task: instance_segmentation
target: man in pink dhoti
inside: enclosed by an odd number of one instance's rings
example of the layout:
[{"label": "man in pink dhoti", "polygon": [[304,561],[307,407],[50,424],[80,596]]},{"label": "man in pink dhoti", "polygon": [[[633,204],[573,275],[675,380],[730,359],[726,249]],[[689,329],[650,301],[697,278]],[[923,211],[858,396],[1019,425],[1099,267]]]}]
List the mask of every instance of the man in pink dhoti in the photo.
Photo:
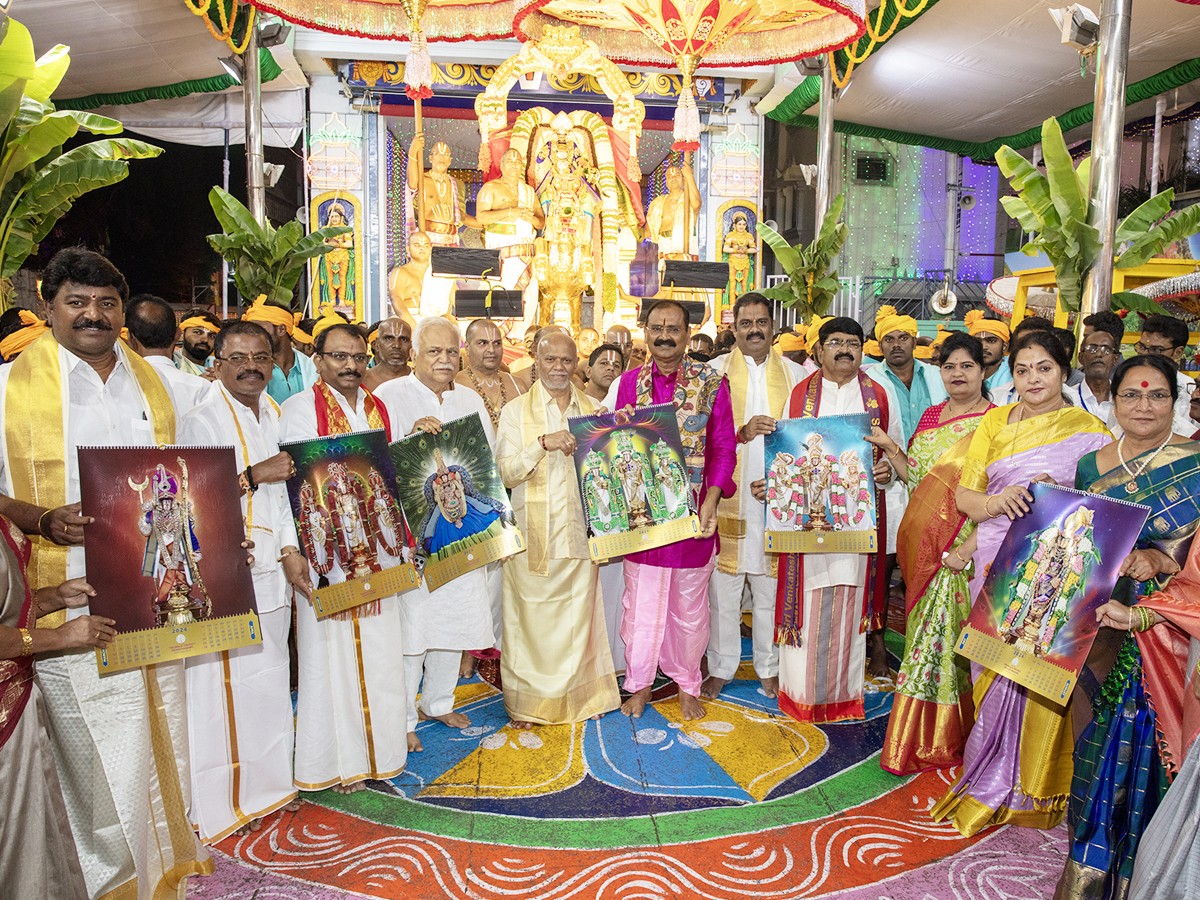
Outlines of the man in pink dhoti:
[{"label": "man in pink dhoti", "polygon": [[620,632],[626,644],[625,690],[632,695],[621,707],[624,715],[641,716],[658,668],[676,682],[683,719],[696,719],[706,715],[698,696],[701,684],[700,662],[709,641],[707,585],[715,562],[718,500],[735,492],[732,476],[736,465],[736,442],[729,389],[724,376],[707,365],[686,357],[691,317],[678,301],[660,300],[648,312],[646,328],[650,358],[642,367],[627,372],[611,386],[605,405],[611,410],[673,402],[676,411],[693,500],[701,522],[701,535],[659,548],[627,555],[624,560],[625,585]]}]

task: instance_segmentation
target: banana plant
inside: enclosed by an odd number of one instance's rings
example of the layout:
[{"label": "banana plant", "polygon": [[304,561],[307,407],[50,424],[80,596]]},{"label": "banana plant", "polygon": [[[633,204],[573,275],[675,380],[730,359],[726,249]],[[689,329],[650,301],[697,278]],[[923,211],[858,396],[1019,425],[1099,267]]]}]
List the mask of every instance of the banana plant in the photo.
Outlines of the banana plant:
[{"label": "banana plant", "polygon": [[354,230],[349,226],[326,226],[306,234],[300,221],[292,220],[277,228],[268,221],[261,225],[243,204],[220,187],[214,186],[209,195],[210,204],[223,232],[206,236],[210,245],[230,266],[238,292],[248,304],[264,294],[267,302],[291,310],[297,286],[308,261],[322,255],[332,249],[326,240]]},{"label": "banana plant", "polygon": [[[1087,223],[1091,207],[1089,198],[1090,156],[1074,166],[1057,120],[1049,117],[1042,125],[1042,146],[1045,169],[1044,173],[1006,144],[994,155],[1000,169],[1017,195],[1000,198],[1003,207],[1032,237],[1021,250],[1030,255],[1045,254],[1054,268],[1060,304],[1068,311],[1080,310],[1084,281],[1102,252],[1098,229]],[[1141,204],[1117,224],[1115,267],[1135,268],[1161,252],[1170,244],[1200,231],[1200,204],[1169,215],[1175,191],[1168,189]],[[1113,307],[1147,312],[1147,300],[1123,292],[1113,295]]]},{"label": "banana plant", "polygon": [[163,149],[129,138],[107,138],[82,144],[64,152],[63,145],[82,131],[94,134],[117,135],[124,127],[114,119],[76,110],[56,110],[50,99],[70,65],[68,49],[60,44],[41,57],[35,59],[32,38],[27,28],[9,17],[0,24],[0,309],[6,309],[12,301],[11,279],[79,197],[88,192],[117,183],[128,175],[128,160],[158,157]]},{"label": "banana plant", "polygon": [[789,279],[786,283],[758,291],[773,301],[798,311],[802,321],[809,321],[814,315],[823,316],[829,308],[840,286],[837,271],[830,271],[830,267],[845,243],[849,228],[840,220],[845,201],[844,194],[838,194],[831,203],[815,239],[810,243],[793,246],[778,232],[761,222],[757,226],[758,235],[771,249]]}]

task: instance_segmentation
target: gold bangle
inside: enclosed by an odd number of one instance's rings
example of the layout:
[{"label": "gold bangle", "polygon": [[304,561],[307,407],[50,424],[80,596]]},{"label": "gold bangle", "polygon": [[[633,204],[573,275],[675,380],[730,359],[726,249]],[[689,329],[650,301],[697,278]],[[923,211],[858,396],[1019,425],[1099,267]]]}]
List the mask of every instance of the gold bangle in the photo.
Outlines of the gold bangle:
[{"label": "gold bangle", "polygon": [[300,550],[293,548],[282,551],[284,552],[277,558],[277,562],[283,562],[288,556],[300,554]]},{"label": "gold bangle", "polygon": [[887,459],[894,459],[901,455],[901,449],[897,444],[896,450],[891,453],[886,453]]},{"label": "gold bangle", "polygon": [[51,509],[46,509],[39,518],[37,525],[37,531],[40,536],[48,540],[52,540],[51,534],[48,534],[43,528],[43,524],[47,516],[51,515],[53,510]]},{"label": "gold bangle", "polygon": [[984,508],[985,516],[990,519],[996,516],[990,512],[990,501],[995,498],[991,496],[987,496],[985,500]]},{"label": "gold bangle", "polygon": [[26,657],[31,656],[33,652],[33,644],[32,637],[28,629],[24,628],[18,628],[20,634],[22,643],[21,656]]}]

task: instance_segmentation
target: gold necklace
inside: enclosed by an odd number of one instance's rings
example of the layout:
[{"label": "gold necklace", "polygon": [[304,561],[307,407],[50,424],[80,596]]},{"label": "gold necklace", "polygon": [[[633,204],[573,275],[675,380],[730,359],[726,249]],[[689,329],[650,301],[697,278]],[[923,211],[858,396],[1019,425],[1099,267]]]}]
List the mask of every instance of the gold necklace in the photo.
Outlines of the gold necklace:
[{"label": "gold necklace", "polygon": [[963,416],[973,412],[985,399],[981,396],[971,407],[961,412],[953,412],[950,407],[950,402],[948,399],[944,411],[947,420]]},{"label": "gold necklace", "polygon": [[505,389],[502,376],[497,378],[500,394],[500,406],[495,408],[472,368],[468,366],[466,370],[474,388],[483,400],[486,408],[494,426],[498,427],[501,410],[507,401],[507,393]]}]

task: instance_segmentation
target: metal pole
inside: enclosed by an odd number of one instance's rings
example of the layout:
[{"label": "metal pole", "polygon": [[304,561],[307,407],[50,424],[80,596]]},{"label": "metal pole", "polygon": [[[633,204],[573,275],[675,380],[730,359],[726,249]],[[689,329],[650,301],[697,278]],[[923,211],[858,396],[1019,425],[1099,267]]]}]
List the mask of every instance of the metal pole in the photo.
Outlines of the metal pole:
[{"label": "metal pole", "polygon": [[243,55],[243,93],[245,116],[245,138],[247,177],[248,209],[260,224],[266,224],[261,92],[261,79],[256,21],[251,27],[247,46]]},{"label": "metal pole", "polygon": [[[223,189],[228,193],[230,182],[230,159],[229,155],[230,143],[230,131],[228,126],[229,116],[229,108],[226,104],[224,113],[226,125],[223,130],[224,141],[223,172]],[[222,319],[229,318],[229,305],[228,290],[229,270],[227,260],[222,256],[221,271],[221,287]]]},{"label": "metal pole", "polygon": [[962,157],[955,153],[948,153],[947,170],[949,180],[947,186],[946,231],[946,239],[944,259],[944,267],[946,271],[945,290],[952,291],[956,282],[959,250],[960,198],[962,194]]},{"label": "metal pole", "polygon": [[1110,308],[1114,265],[1115,237],[1125,105],[1125,95],[1132,0],[1103,0],[1100,6],[1096,85],[1094,99],[1096,114],[1093,126],[1089,224],[1098,229],[1101,244],[1099,254],[1085,281],[1080,318]]},{"label": "metal pole", "polygon": [[834,98],[832,74],[832,54],[825,54],[822,64],[817,136],[817,175],[814,237],[818,234],[832,198],[834,134]]},{"label": "metal pole", "polygon": [[1161,149],[1162,123],[1166,105],[1165,95],[1159,95],[1156,100],[1155,116],[1151,159],[1150,196],[1156,196],[1159,189],[1159,175],[1160,171],[1159,162]]}]

